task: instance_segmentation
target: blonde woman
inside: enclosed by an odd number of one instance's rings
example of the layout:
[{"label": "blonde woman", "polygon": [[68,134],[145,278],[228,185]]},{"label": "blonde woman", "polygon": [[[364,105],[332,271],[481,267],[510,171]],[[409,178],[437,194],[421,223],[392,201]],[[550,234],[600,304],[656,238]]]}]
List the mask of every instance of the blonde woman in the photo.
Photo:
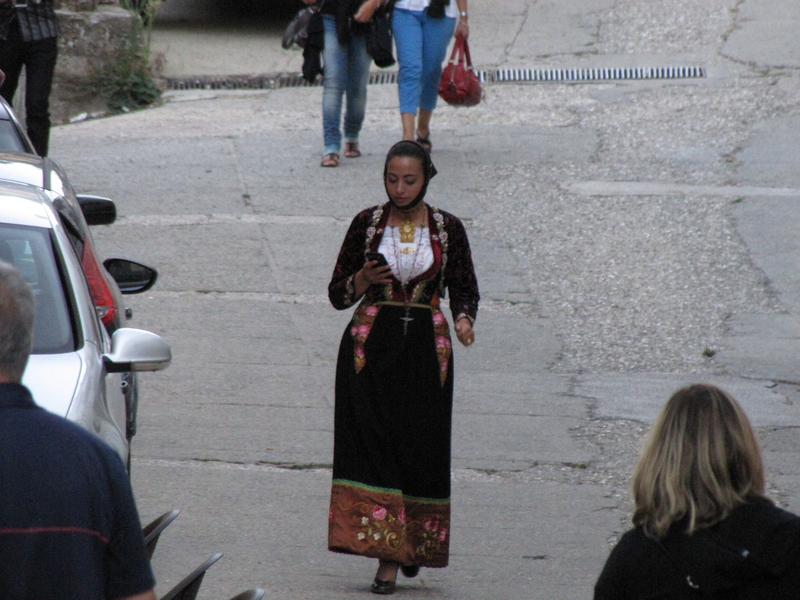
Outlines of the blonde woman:
[{"label": "blonde woman", "polygon": [[800,517],[776,507],[765,495],[765,476],[758,441],[747,417],[737,402],[723,390],[709,384],[699,384],[679,389],[669,400],[656,421],[634,472],[632,484],[635,507],[633,521],[635,528],[625,534],[610,555],[595,587],[595,600],[628,599],[766,599],[775,600],[800,598]]}]

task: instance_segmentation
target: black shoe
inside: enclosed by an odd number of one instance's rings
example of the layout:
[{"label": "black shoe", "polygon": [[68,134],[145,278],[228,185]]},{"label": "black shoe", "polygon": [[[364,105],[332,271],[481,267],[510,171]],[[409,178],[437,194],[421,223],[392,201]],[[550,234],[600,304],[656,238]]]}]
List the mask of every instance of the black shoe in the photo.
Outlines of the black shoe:
[{"label": "black shoe", "polygon": [[408,578],[412,578],[417,576],[420,570],[420,566],[416,565],[407,566],[402,564],[400,568],[404,576]]},{"label": "black shoe", "polygon": [[395,592],[396,585],[396,581],[383,581],[376,578],[373,582],[371,586],[371,592],[376,594],[389,595]]}]

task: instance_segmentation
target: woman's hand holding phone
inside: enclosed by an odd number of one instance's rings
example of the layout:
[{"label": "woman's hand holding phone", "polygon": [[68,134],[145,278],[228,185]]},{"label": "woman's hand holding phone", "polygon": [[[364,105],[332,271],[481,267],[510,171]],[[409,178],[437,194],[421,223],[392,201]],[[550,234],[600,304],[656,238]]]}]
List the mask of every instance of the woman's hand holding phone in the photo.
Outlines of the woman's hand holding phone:
[{"label": "woman's hand holding phone", "polygon": [[391,269],[382,253],[368,252],[366,257],[367,259],[362,269],[356,273],[354,280],[355,293],[357,298],[362,296],[371,285],[386,285],[392,282],[391,276],[392,274]]}]

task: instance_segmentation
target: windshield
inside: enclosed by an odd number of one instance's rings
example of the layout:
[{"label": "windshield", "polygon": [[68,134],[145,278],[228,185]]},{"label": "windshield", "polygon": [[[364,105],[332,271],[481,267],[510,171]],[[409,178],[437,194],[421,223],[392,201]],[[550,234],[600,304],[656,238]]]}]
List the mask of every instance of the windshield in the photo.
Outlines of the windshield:
[{"label": "windshield", "polygon": [[22,141],[13,123],[9,120],[0,119],[0,150],[9,150],[19,152],[28,152],[28,150]]},{"label": "windshield", "polygon": [[59,272],[58,264],[55,258],[49,229],[0,224],[0,259],[9,263],[18,269],[33,291],[36,304],[36,311],[34,321],[34,354],[51,354],[75,351],[75,345],[69,310]]}]

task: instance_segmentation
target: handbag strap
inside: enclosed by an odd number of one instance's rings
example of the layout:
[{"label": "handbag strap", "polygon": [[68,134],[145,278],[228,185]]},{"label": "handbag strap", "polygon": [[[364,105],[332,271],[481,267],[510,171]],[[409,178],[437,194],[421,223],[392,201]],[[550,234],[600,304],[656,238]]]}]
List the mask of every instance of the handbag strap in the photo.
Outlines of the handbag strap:
[{"label": "handbag strap", "polygon": [[465,42],[466,41],[462,35],[458,35],[454,44],[450,57],[449,62],[450,64],[463,63],[464,61],[464,51],[463,47]]},{"label": "handbag strap", "polygon": [[468,69],[473,70],[473,66],[472,63],[468,44],[467,39],[461,35],[457,36],[462,40],[463,53],[466,57],[466,65]]}]

